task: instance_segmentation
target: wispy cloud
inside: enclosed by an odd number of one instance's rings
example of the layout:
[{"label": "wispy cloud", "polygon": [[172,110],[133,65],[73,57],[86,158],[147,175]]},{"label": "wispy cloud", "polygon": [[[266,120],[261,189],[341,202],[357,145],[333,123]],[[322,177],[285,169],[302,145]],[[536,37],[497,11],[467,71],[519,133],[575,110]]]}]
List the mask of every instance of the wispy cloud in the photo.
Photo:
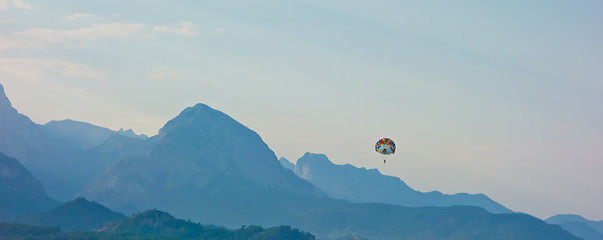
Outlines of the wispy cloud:
[{"label": "wispy cloud", "polygon": [[86,18],[96,18],[97,16],[93,14],[79,13],[74,13],[74,14],[64,17],[64,20],[67,21],[72,21],[77,19]]},{"label": "wispy cloud", "polygon": [[124,37],[129,35],[142,28],[143,24],[117,23],[106,23],[104,24],[98,24],[91,27],[84,28],[73,30],[63,30],[45,29],[41,28],[28,30],[16,33],[22,36],[26,36],[38,39],[41,39],[53,42],[54,41],[59,41],[70,38],[98,39],[104,37]]},{"label": "wispy cloud", "polygon": [[63,44],[69,44],[74,40],[92,40],[107,37],[126,37],[131,35],[143,28],[143,24],[121,23],[106,23],[104,24],[98,24],[91,27],[83,28],[72,30],[60,30],[44,28],[39,28],[22,31],[2,31],[0,28],[0,50],[12,48],[44,48],[50,45]]},{"label": "wispy cloud", "polygon": [[10,5],[10,1],[8,0],[0,0],[0,10],[6,10],[8,9]]},{"label": "wispy cloud", "polygon": [[152,80],[164,80],[162,79],[171,80],[177,80],[184,79],[186,75],[183,71],[165,67],[161,66],[162,67],[156,67],[152,69],[150,74],[147,77],[147,79]]},{"label": "wispy cloud", "polygon": [[33,9],[31,5],[27,4],[22,0],[0,0],[0,11],[9,9],[11,6],[11,5],[16,8],[27,10],[29,10]]},{"label": "wispy cloud", "polygon": [[169,26],[165,25],[154,27],[154,29],[153,29],[155,32],[168,33],[176,34],[184,36],[193,36],[196,34],[193,28],[196,25],[190,22],[182,22],[174,26]]},{"label": "wispy cloud", "polygon": [[0,58],[0,75],[5,76],[11,76],[19,78],[32,79],[53,76],[68,78],[74,78],[97,79],[101,78],[103,75],[93,67],[88,65],[56,59],[17,58]]},{"label": "wispy cloud", "polygon": [[16,8],[28,10],[33,9],[32,7],[24,2],[22,1],[24,0],[13,0],[13,4]]}]

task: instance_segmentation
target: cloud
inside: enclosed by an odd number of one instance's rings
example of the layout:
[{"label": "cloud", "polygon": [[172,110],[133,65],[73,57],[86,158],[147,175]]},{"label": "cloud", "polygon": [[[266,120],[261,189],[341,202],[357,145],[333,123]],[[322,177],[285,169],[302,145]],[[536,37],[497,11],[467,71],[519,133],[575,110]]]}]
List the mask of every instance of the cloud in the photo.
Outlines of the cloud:
[{"label": "cloud", "polygon": [[156,32],[167,33],[171,33],[180,35],[185,36],[193,36],[197,33],[195,33],[192,28],[196,25],[190,22],[182,22],[176,25],[176,27],[172,26],[168,26],[164,25],[155,27],[152,29]]},{"label": "cloud", "polygon": [[43,39],[52,42],[59,41],[62,39],[72,38],[91,39],[96,39],[104,37],[125,37],[142,28],[143,24],[115,23],[108,23],[104,24],[97,24],[91,27],[72,30],[37,29],[32,29],[16,33],[22,36],[26,36],[38,39]]},{"label": "cloud", "polygon": [[157,67],[152,69],[150,74],[147,77],[147,79],[152,80],[159,80],[163,79],[172,80],[177,80],[184,79],[186,74],[182,71],[169,68],[165,67]]},{"label": "cloud", "polygon": [[6,10],[8,9],[10,4],[9,0],[0,0],[0,10]]},{"label": "cloud", "polygon": [[107,23],[103,24],[97,24],[90,27],[71,30],[60,30],[44,28],[39,28],[22,31],[8,31],[0,29],[0,50],[12,48],[45,48],[51,45],[62,44],[66,45],[73,44],[75,40],[92,40],[107,37],[126,37],[131,35],[137,31],[143,28],[143,24],[119,23]]},{"label": "cloud", "polygon": [[33,9],[31,6],[23,2],[23,0],[14,0],[13,3],[13,4],[16,8],[28,10]]},{"label": "cloud", "polygon": [[12,6],[14,6],[16,8],[27,10],[29,10],[33,9],[32,7],[21,0],[0,0],[0,11],[4,10],[8,10],[10,7],[12,1]]},{"label": "cloud", "polygon": [[97,16],[93,14],[78,13],[74,13],[74,14],[64,17],[64,20],[67,21],[71,21],[82,18],[96,18]]},{"label": "cloud", "polygon": [[50,76],[54,76],[66,78],[76,78],[97,79],[102,78],[103,74],[102,74],[91,66],[83,64],[66,61],[55,59],[16,58],[0,58],[0,76],[6,77],[7,76],[11,76],[19,78],[29,79],[42,78]]}]

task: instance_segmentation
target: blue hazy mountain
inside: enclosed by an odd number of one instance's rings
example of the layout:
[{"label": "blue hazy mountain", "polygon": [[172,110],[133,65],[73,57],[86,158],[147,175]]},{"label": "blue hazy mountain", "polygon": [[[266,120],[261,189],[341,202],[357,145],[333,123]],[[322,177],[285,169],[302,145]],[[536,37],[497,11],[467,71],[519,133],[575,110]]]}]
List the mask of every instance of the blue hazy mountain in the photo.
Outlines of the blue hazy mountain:
[{"label": "blue hazy mountain", "polygon": [[139,139],[143,140],[149,138],[148,136],[144,134],[139,134],[141,135],[136,134],[132,129],[125,130],[122,128],[116,132],[117,134],[132,138]]},{"label": "blue hazy mountain", "polygon": [[574,235],[582,238],[585,240],[603,240],[603,221],[596,221],[588,220],[579,215],[569,214],[560,214],[551,217],[545,220],[548,223],[553,224],[557,224]]},{"label": "blue hazy mountain", "polygon": [[30,225],[45,226],[59,226],[63,232],[80,231],[86,231],[99,230],[107,224],[114,221],[125,218],[125,216],[119,213],[117,213],[97,203],[89,201],[83,198],[77,198],[77,199],[70,201],[50,210],[41,213],[24,215],[17,218],[16,222]]},{"label": "blue hazy mountain", "polygon": [[70,118],[65,120],[57,121],[51,121],[41,126],[44,131],[51,137],[58,139],[66,140],[79,147],[85,149],[99,145],[116,132],[106,128],[97,126],[89,123],[71,120]]},{"label": "blue hazy mountain", "polygon": [[0,152],[0,215],[0,219],[7,219],[11,216],[17,216],[27,212],[34,213],[46,210],[58,205],[59,202],[49,197],[39,180],[34,177],[19,161]]},{"label": "blue hazy mountain", "polygon": [[100,203],[112,209],[129,214],[155,208],[168,212],[179,218],[236,228],[242,225],[259,225],[264,226],[287,225],[310,232],[322,239],[335,239],[352,234],[374,239],[577,239],[560,227],[524,214],[492,214],[478,207],[461,206],[442,208],[435,207],[413,208],[384,204],[357,204],[342,200],[330,199],[316,187],[283,167],[259,135],[223,113],[202,104],[198,104],[183,111],[160,130],[159,134],[144,141],[149,143],[147,151],[123,157],[88,186],[80,195]]},{"label": "blue hazy mountain", "polygon": [[[165,125],[157,135],[144,142],[153,142],[149,151],[141,154],[122,158],[82,192],[80,195],[116,210],[129,213],[155,208],[160,208],[178,216],[215,221],[219,224],[233,221],[239,215],[259,218],[262,210],[245,209],[249,212],[240,211],[247,201],[270,205],[265,197],[273,195],[277,199],[279,194],[325,197],[325,194],[309,183],[297,177],[294,173],[283,168],[274,154],[262,140],[259,135],[228,116],[203,104],[198,104],[185,110]],[[235,226],[249,222],[237,220]]]},{"label": "blue hazy mountain", "polygon": [[295,164],[294,164],[285,158],[284,157],[280,157],[282,158],[279,158],[279,161],[285,168],[290,170],[293,171],[295,170]]},{"label": "blue hazy mountain", "polygon": [[131,129],[127,130],[121,129],[118,131],[114,131],[110,129],[94,125],[89,123],[67,119],[66,120],[56,121],[51,121],[47,124],[41,125],[42,129],[51,137],[58,139],[66,140],[79,147],[84,149],[88,149],[99,145],[109,138],[111,135],[117,134],[139,139],[144,139],[149,138],[145,135],[136,135]]},{"label": "blue hazy mountain", "polygon": [[4,92],[4,88],[0,84],[0,151],[8,155],[16,158],[37,178],[41,181],[49,195],[54,198],[60,200],[72,199],[77,192],[82,189],[81,183],[83,179],[89,175],[87,171],[89,164],[86,158],[80,158],[82,150],[68,141],[52,138],[37,124],[31,121],[27,116],[20,114],[12,106]]},{"label": "blue hazy mountain", "polygon": [[[121,157],[140,152],[146,136],[134,134],[131,130],[113,131],[86,123],[70,120],[50,122],[46,125],[38,125],[12,107],[2,85],[0,85],[0,151],[18,159],[35,176],[40,180],[50,196],[58,200],[67,201],[74,198],[82,189]],[[84,150],[83,147],[89,147],[93,145],[97,146]],[[136,145],[141,142],[141,146]]]},{"label": "blue hazy mountain", "polygon": [[512,211],[492,200],[483,194],[475,194],[459,193],[450,195],[439,192],[420,192],[413,189],[397,177],[383,175],[376,169],[357,168],[349,164],[341,165],[334,164],[323,154],[317,154],[307,153],[298,160],[294,170],[297,175],[315,185],[332,198],[342,199],[357,203],[368,203],[373,202],[393,204],[412,207],[433,206],[438,206],[442,207],[460,205],[481,207],[492,213],[511,213]]}]

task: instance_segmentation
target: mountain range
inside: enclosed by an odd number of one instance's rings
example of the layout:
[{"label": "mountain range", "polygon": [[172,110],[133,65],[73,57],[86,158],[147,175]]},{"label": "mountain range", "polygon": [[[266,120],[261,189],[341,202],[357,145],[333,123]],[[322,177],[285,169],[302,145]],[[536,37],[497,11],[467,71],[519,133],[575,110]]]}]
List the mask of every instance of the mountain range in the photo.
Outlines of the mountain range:
[{"label": "mountain range", "polygon": [[[246,208],[245,206],[253,203],[264,205],[263,208],[271,206],[270,199],[292,198],[296,195],[323,198],[327,196],[311,184],[299,178],[292,172],[285,169],[278,162],[275,155],[261,139],[259,135],[226,115],[203,104],[185,109],[178,117],[171,120],[160,130],[158,135],[146,140],[151,147],[149,151],[141,154],[123,158],[110,168],[79,195],[91,199],[124,213],[131,213],[152,208],[160,208],[181,217],[206,221],[210,220],[218,224],[230,226],[238,226],[249,223],[250,219],[264,219],[262,211],[258,208]],[[276,224],[275,220],[262,222]]]},{"label": "mountain range", "polygon": [[551,217],[545,220],[547,223],[559,225],[574,235],[584,239],[585,240],[603,240],[603,221],[596,221],[588,220],[579,215],[569,214],[560,214]]},{"label": "mountain range", "polygon": [[411,207],[436,206],[442,207],[459,205],[472,206],[479,206],[492,213],[512,213],[512,211],[482,194],[475,194],[459,193],[450,195],[439,192],[429,192],[425,193],[414,190],[400,179],[396,177],[383,175],[376,169],[357,168],[349,164],[341,165],[334,164],[323,154],[306,153],[298,160],[296,165],[283,158],[279,161],[287,168],[293,168],[296,175],[312,183],[332,198],[342,199],[357,203],[369,203],[374,202],[392,204]]},{"label": "mountain range", "polygon": [[37,178],[41,181],[49,195],[58,200],[69,199],[73,197],[65,195],[77,193],[81,188],[79,181],[83,177],[81,171],[71,171],[71,169],[86,169],[87,164],[85,159],[76,157],[83,151],[68,141],[55,139],[48,136],[40,126],[32,121],[26,116],[19,113],[12,106],[5,94],[4,89],[0,84],[0,152],[17,159]]},{"label": "mountain range", "polygon": [[[48,190],[50,196],[63,196],[58,200],[63,200],[78,191],[80,196],[128,215],[151,209],[160,209],[183,219],[235,228],[244,225],[274,226],[286,225],[312,233],[322,239],[335,239],[345,236],[358,236],[373,239],[578,239],[557,225],[552,225],[525,214],[494,214],[473,206],[431,207],[410,207],[381,203],[354,203],[350,201],[330,198],[324,191],[281,165],[273,152],[258,134],[225,114],[202,103],[185,109],[162,128],[156,136],[144,139],[136,139],[114,134],[98,145],[85,149],[66,139],[58,139],[14,109],[2,91],[0,93],[0,150],[7,150],[18,159],[24,158],[23,165],[33,173]],[[77,207],[64,207],[31,216],[75,216],[63,212],[77,211]],[[102,208],[77,198],[74,206],[87,206],[93,209]]]},{"label": "mountain range", "polygon": [[124,130],[123,128],[117,131],[114,131],[107,128],[97,126],[89,123],[68,119],[59,121],[54,120],[40,126],[48,136],[56,139],[65,140],[83,149],[88,149],[97,146],[101,144],[113,135],[121,135],[132,138],[145,140],[144,139],[148,138],[145,134],[140,135],[135,134],[132,129]]},{"label": "mountain range", "polygon": [[[120,148],[120,145],[131,145],[130,140],[124,139],[126,137],[142,141],[147,136],[141,135],[136,135],[130,130],[113,131],[87,123],[70,120],[58,121],[52,121],[45,125],[38,125],[12,107],[11,103],[0,83],[0,152],[17,159],[37,178],[41,181],[49,196],[55,199],[63,201],[71,200],[88,184],[118,159],[112,157],[121,156],[133,150]],[[109,150],[107,146],[113,144],[113,148]],[[93,148],[96,143],[98,148]]]}]

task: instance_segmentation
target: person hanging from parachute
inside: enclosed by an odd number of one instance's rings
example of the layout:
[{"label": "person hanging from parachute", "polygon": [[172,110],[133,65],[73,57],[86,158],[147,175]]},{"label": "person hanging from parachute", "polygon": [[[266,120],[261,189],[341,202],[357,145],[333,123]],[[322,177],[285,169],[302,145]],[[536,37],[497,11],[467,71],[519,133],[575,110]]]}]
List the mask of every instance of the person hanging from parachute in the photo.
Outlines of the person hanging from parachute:
[{"label": "person hanging from parachute", "polygon": [[396,148],[395,144],[392,139],[386,138],[382,138],[376,143],[375,147],[375,151],[378,153],[383,155],[384,164],[386,163],[387,157],[388,156],[395,153]]}]

